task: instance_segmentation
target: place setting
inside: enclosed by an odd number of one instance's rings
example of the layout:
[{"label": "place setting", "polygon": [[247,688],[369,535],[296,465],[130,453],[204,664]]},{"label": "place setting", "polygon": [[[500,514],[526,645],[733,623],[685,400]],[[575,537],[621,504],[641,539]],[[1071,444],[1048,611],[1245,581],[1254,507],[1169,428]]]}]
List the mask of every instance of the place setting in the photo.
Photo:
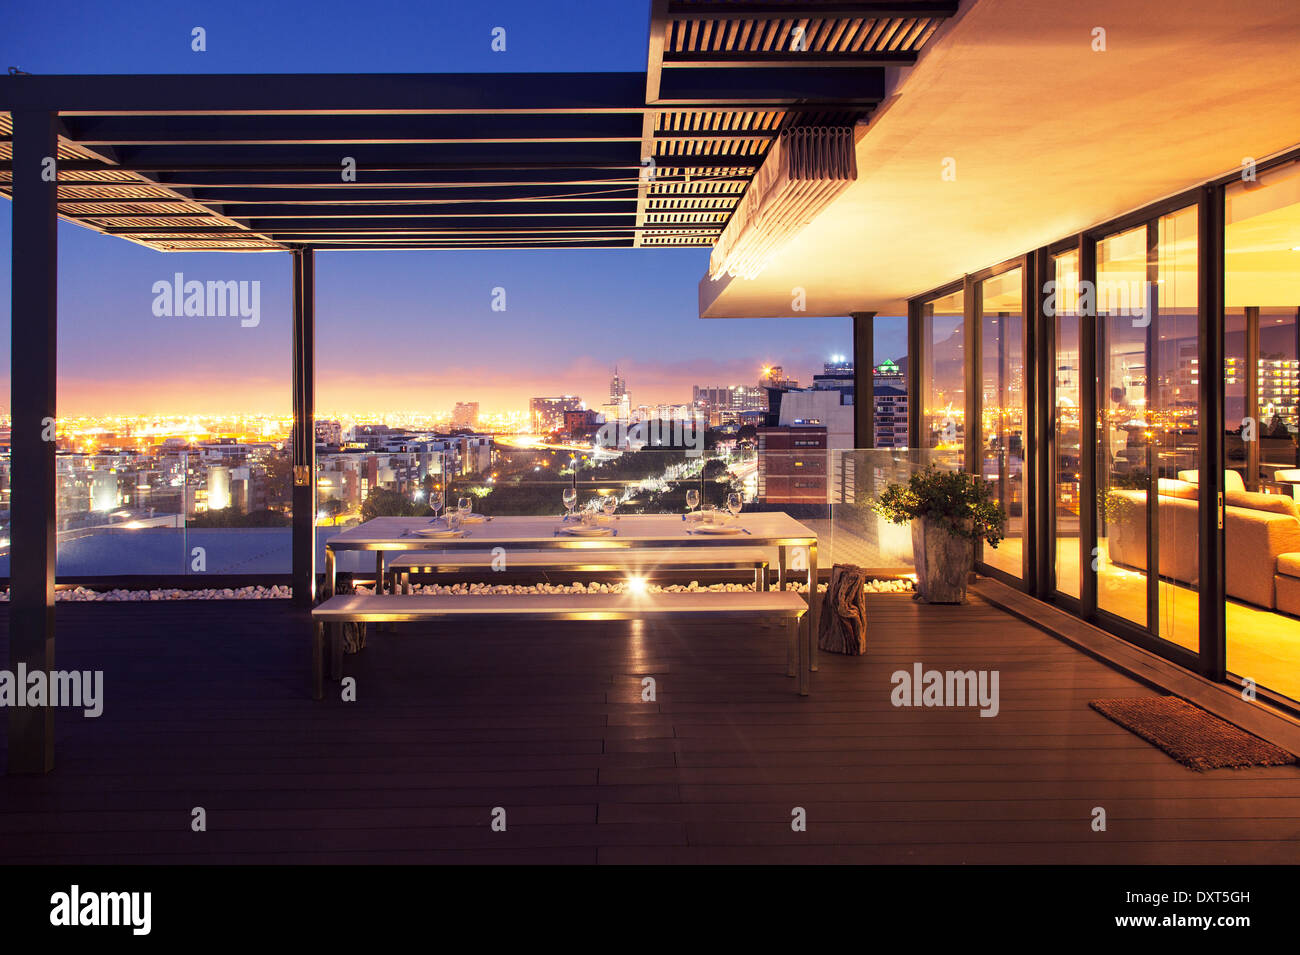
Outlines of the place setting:
[{"label": "place setting", "polygon": [[577,494],[576,488],[570,487],[564,490],[562,497],[566,510],[562,525],[554,531],[555,536],[590,537],[608,537],[617,536],[618,530],[611,525],[616,519],[615,514],[618,504],[617,498],[611,494],[602,499],[599,508],[585,508],[579,513],[575,513]]},{"label": "place setting", "polygon": [[429,504],[435,515],[433,519],[428,522],[428,526],[408,530],[403,536],[416,536],[429,539],[442,539],[463,538],[469,536],[470,532],[463,525],[489,522],[491,518],[485,515],[472,513],[472,500],[468,497],[461,497],[455,510],[449,511],[445,517],[438,516],[443,504],[440,499],[434,498]]},{"label": "place setting", "polygon": [[743,506],[740,494],[734,492],[727,494],[726,511],[720,511],[715,508],[693,509],[699,506],[699,492],[693,489],[687,492],[687,503],[690,510],[683,516],[688,525],[686,532],[692,535],[715,536],[732,536],[752,533],[737,522]]}]

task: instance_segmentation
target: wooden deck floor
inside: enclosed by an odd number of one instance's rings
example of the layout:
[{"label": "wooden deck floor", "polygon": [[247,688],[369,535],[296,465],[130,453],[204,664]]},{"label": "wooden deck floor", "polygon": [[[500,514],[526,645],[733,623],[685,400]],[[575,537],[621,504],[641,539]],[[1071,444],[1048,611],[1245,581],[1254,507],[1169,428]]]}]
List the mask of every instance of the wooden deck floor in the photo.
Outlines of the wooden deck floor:
[{"label": "wooden deck floor", "polygon": [[[357,703],[308,698],[306,623],[285,605],[269,602],[60,605],[58,666],[105,671],[105,712],[98,720],[60,712],[56,771],[46,778],[0,777],[0,862],[481,862],[1292,863],[1300,853],[1300,767],[1193,773],[1087,708],[1089,698],[1154,692],[979,600],[966,607],[921,607],[900,596],[871,596],[871,652],[864,659],[823,655],[812,698],[796,697],[777,630],[588,625],[488,626],[454,634],[419,628],[371,635],[371,647],[344,665],[357,680]],[[934,669],[998,669],[1002,711],[990,720],[974,709],[894,708],[890,675],[918,661]],[[657,679],[657,702],[641,702],[641,679]],[[206,809],[208,832],[191,832],[191,810]],[[506,809],[507,832],[490,830],[492,807]],[[807,832],[791,831],[792,808],[807,810]],[[1107,832],[1091,830],[1092,810],[1107,810]]]}]

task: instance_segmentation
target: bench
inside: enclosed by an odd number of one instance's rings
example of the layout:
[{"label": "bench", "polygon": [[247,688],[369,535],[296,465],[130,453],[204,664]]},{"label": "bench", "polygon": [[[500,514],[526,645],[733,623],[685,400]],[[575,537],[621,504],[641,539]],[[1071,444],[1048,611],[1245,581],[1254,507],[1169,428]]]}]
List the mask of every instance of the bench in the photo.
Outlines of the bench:
[{"label": "bench", "polygon": [[772,591],[764,592],[740,592],[661,593],[650,596],[631,594],[440,596],[376,595],[338,595],[325,600],[312,610],[312,698],[322,700],[327,629],[331,679],[342,678],[342,628],[335,625],[351,622],[388,623],[496,619],[590,621],[722,617],[779,619],[786,625],[788,646],[787,676],[799,675],[799,695],[808,696],[810,639],[807,626],[799,626],[808,606],[795,592]]},{"label": "bench", "polygon": [[[768,553],[762,547],[717,547],[633,548],[606,551],[572,550],[506,551],[506,568],[511,571],[532,569],[579,572],[621,572],[639,575],[651,575],[656,569],[753,570],[756,590],[767,591]],[[434,552],[406,552],[388,562],[392,592],[409,593],[411,573],[457,573],[469,570],[492,570],[497,559],[489,552],[465,551]]]}]

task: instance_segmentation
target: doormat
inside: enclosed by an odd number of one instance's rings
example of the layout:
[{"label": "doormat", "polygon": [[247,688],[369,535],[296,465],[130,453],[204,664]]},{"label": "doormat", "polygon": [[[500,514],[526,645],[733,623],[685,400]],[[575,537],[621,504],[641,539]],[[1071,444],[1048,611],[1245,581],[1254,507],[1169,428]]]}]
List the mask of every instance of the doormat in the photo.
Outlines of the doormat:
[{"label": "doormat", "polygon": [[1213,769],[1284,765],[1297,762],[1294,755],[1243,730],[1186,701],[1173,696],[1121,699],[1100,699],[1090,701],[1089,705],[1104,716],[1156,746],[1185,766],[1200,771]]}]

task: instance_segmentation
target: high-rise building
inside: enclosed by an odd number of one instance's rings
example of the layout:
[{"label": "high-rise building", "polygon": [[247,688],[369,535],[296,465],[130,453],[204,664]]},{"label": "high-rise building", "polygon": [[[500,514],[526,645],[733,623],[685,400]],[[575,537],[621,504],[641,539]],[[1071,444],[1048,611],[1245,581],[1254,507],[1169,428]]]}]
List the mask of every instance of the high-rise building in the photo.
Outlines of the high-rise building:
[{"label": "high-rise building", "polygon": [[784,375],[783,366],[764,366],[757,387],[764,389],[791,390],[798,387],[798,381]]},{"label": "high-rise building", "polygon": [[452,414],[452,424],[453,428],[476,430],[478,426],[479,402],[456,402]]},{"label": "high-rise building", "polygon": [[562,428],[564,424],[564,412],[569,411],[582,410],[583,402],[578,396],[570,395],[548,397],[535,397],[530,400],[530,411],[532,427],[535,433],[544,433]]},{"label": "high-rise building", "polygon": [[823,425],[782,425],[757,428],[758,449],[757,500],[767,504],[824,504],[828,502],[827,445],[827,428]]},{"label": "high-rise building", "polygon": [[631,416],[630,395],[628,391],[626,379],[619,375],[616,365],[611,379],[609,400],[601,406],[601,411],[606,421],[629,420]]},{"label": "high-rise building", "polygon": [[314,422],[315,438],[316,443],[331,446],[339,446],[342,441],[342,427],[339,421],[318,419]]},{"label": "high-rise building", "polygon": [[692,404],[697,414],[703,417],[710,426],[736,423],[741,415],[750,412],[767,411],[767,394],[763,388],[740,385],[727,386],[692,386]]}]

